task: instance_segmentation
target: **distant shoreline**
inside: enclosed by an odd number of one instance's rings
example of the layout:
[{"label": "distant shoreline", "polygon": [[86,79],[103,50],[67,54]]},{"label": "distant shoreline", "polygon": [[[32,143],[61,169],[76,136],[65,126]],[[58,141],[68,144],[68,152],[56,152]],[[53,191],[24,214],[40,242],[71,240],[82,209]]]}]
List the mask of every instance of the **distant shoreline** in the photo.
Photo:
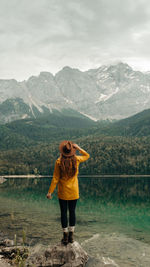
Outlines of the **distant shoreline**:
[{"label": "distant shoreline", "polygon": [[[149,175],[143,175],[141,174],[137,175],[133,175],[119,174],[121,175],[115,174],[117,175],[78,175],[79,178],[131,178],[150,177],[150,173]],[[54,176],[50,175],[0,175],[0,178],[6,178],[4,179],[11,178],[30,178],[28,179],[33,178],[51,178]]]}]

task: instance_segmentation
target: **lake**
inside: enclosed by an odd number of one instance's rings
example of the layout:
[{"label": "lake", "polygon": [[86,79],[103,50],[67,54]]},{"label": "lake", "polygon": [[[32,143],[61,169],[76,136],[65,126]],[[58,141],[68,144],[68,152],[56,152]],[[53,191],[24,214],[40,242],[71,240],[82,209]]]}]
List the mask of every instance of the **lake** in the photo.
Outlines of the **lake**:
[{"label": "lake", "polygon": [[[118,266],[142,266],[146,267],[150,266],[150,177],[108,177],[79,177],[80,195],[80,199],[78,200],[76,213],[77,219],[75,238],[83,247],[91,257],[98,259],[103,258],[104,263],[111,262]],[[31,245],[41,244],[46,245],[51,245],[59,242],[62,236],[60,221],[60,214],[56,191],[52,200],[45,199],[50,183],[50,178],[8,178],[4,183],[0,184],[0,219],[1,231],[13,240],[16,233],[18,241],[22,236],[22,230],[26,233],[27,242]]]}]

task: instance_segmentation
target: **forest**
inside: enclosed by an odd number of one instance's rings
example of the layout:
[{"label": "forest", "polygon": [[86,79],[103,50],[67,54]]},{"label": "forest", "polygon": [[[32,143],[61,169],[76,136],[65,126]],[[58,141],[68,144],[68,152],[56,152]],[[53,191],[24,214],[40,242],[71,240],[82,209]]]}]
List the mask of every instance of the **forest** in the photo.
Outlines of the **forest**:
[{"label": "forest", "polygon": [[150,174],[150,110],[146,110],[129,118],[115,122],[106,121],[94,122],[78,114],[72,114],[71,111],[69,116],[65,114],[55,114],[47,117],[36,119],[28,119],[11,122],[0,126],[0,175],[38,174],[43,175],[52,175],[55,161],[59,155],[59,151],[58,149],[60,141],[69,139],[83,147],[90,155],[90,160],[80,165],[80,174],[82,175],[125,174],[129,175],[134,174]]},{"label": "forest", "polygon": [[[77,143],[87,151],[90,155],[90,159],[86,163],[81,164],[80,169],[80,174],[88,175],[109,174],[150,174],[150,137],[120,137],[98,136],[89,136],[78,138],[72,138],[73,141]],[[36,146],[17,148],[18,149],[2,150],[0,152],[0,175],[25,174],[31,174],[52,175],[54,167],[55,160],[59,157],[59,152],[58,148],[59,144],[59,141],[55,142],[49,143],[42,143]]]}]

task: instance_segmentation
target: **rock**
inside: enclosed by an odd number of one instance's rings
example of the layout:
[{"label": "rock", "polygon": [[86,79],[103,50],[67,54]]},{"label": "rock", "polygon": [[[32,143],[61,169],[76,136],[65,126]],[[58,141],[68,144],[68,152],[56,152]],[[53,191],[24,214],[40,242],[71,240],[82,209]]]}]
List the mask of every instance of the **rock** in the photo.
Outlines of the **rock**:
[{"label": "rock", "polygon": [[70,243],[66,246],[59,244],[56,245],[52,248],[48,248],[43,254],[43,255],[36,256],[35,258],[31,255],[27,261],[27,266],[29,267],[33,265],[34,265],[37,267],[57,267],[61,266],[66,267],[84,267],[86,264],[88,260],[88,256],[87,254],[79,244],[79,243],[75,241],[74,243]]},{"label": "rock", "polygon": [[21,246],[17,246],[15,247],[5,247],[1,248],[0,254],[5,258],[10,259],[11,259],[15,258],[18,253],[19,255],[20,256],[24,258],[27,258],[28,257],[28,253],[29,253],[28,249]]},{"label": "rock", "polygon": [[8,262],[1,258],[0,259],[0,267],[11,267],[11,266]]},{"label": "rock", "polygon": [[5,239],[1,241],[0,242],[0,246],[7,246],[5,247],[9,246],[8,247],[14,246],[14,241],[9,239]]},{"label": "rock", "polygon": [[0,184],[3,184],[6,180],[4,177],[0,177]]},{"label": "rock", "polygon": [[90,257],[86,266],[87,267],[120,267],[118,265],[110,261],[111,262],[105,262],[101,259],[102,260],[94,258],[91,257],[91,259]]}]

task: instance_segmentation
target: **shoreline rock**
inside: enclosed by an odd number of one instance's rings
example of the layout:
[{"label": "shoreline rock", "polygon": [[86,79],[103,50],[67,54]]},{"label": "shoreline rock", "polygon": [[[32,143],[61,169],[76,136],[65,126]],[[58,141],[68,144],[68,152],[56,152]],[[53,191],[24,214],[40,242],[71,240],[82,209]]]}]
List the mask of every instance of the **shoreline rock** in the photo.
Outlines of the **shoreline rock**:
[{"label": "shoreline rock", "polygon": [[68,267],[84,267],[86,264],[88,260],[88,256],[86,252],[83,249],[78,242],[75,241],[74,243],[70,243],[66,246],[59,243],[51,248],[46,249],[44,253],[42,255],[30,256],[29,257],[27,261],[27,267],[29,267],[35,264],[36,267],[61,267],[59,266]]},{"label": "shoreline rock", "polygon": [[0,267],[11,267],[13,265],[10,265],[7,261],[2,258],[0,258]]},{"label": "shoreline rock", "polygon": [[86,266],[86,264],[89,258],[87,253],[84,250],[79,243],[75,241],[73,244],[69,243],[66,246],[60,243],[57,244],[52,247],[44,248],[46,247],[39,246],[39,249],[35,250],[35,249],[31,247],[18,245],[18,246],[14,245],[14,241],[12,240],[6,239],[2,240],[1,238],[0,243],[0,267],[7,267],[14,266],[14,265],[18,259],[18,262],[23,262],[24,260],[24,266],[29,267],[33,266],[40,267],[61,267],[59,266],[68,267],[82,267]]}]

